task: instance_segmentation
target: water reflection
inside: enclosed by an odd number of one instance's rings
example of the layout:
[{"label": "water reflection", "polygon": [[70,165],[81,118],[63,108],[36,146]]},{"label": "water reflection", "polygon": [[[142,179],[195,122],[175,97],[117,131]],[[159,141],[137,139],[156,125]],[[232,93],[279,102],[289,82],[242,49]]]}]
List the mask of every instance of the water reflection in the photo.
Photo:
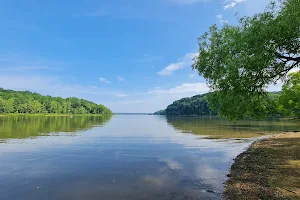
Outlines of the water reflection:
[{"label": "water reflection", "polygon": [[[28,200],[51,199],[92,199],[129,200],[146,199],[152,200],[171,199],[220,199],[223,189],[223,184],[234,157],[249,145],[251,141],[233,141],[227,140],[217,141],[204,139],[196,135],[179,133],[174,128],[168,124],[166,119],[155,116],[113,116],[106,125],[101,126],[106,120],[88,120],[78,119],[74,121],[65,118],[55,122],[51,119],[43,119],[48,122],[34,123],[35,119],[18,119],[17,122],[1,121],[0,134],[5,135],[3,130],[10,130],[21,131],[33,123],[39,126],[33,127],[24,132],[22,140],[13,140],[0,144],[0,199]],[[82,130],[73,137],[63,134],[51,134],[46,137],[34,137],[28,132],[33,132],[34,136],[55,131],[71,131],[70,134],[77,130]],[[19,128],[13,127],[19,123],[23,123]],[[218,123],[213,123],[209,126],[218,126]],[[182,123],[186,123],[184,117]]]},{"label": "water reflection", "polygon": [[249,138],[258,137],[264,135],[276,133],[280,132],[300,130],[300,124],[295,121],[290,120],[282,120],[276,119],[264,121],[257,121],[251,120],[247,121],[229,122],[225,120],[219,118],[213,117],[173,117],[167,116],[167,123],[171,125],[176,129],[182,132],[187,133],[191,133],[197,135],[205,136],[209,138],[214,138],[219,139],[234,138]]},{"label": "water reflection", "polygon": [[75,116],[71,117],[67,116],[23,116],[18,116],[0,117],[0,141],[6,139],[17,138],[21,139],[25,138],[38,136],[43,135],[47,135],[50,133],[68,132],[71,133],[82,130],[86,130],[94,126],[102,126],[110,120],[111,116]]}]

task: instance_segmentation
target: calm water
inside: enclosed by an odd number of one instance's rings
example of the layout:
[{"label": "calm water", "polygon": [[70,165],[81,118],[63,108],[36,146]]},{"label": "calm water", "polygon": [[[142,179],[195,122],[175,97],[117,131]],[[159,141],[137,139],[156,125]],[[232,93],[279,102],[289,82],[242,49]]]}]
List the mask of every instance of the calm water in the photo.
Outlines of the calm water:
[{"label": "calm water", "polygon": [[151,200],[162,199],[220,199],[223,189],[223,183],[234,158],[240,153],[251,143],[252,139],[238,140],[214,140],[204,139],[203,136],[209,136],[221,138],[236,137],[249,137],[258,136],[266,132],[270,132],[290,130],[299,130],[299,124],[290,122],[275,121],[261,122],[241,122],[234,124],[219,119],[174,117],[168,118],[157,116],[113,116],[112,118],[94,117],[28,117],[0,118],[0,199],[27,200],[44,199],[83,199],[126,200],[147,199]]}]

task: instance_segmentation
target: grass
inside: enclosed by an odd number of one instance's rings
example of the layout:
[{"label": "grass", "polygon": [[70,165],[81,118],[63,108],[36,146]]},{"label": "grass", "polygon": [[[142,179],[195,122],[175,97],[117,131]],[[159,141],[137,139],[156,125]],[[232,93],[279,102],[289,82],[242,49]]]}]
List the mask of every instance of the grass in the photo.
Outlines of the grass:
[{"label": "grass", "polygon": [[224,195],[224,199],[234,200],[245,199],[253,200],[256,199],[300,199],[300,133],[286,133],[273,136],[256,142],[250,146],[248,150],[237,157],[231,169],[228,181],[226,182]]}]

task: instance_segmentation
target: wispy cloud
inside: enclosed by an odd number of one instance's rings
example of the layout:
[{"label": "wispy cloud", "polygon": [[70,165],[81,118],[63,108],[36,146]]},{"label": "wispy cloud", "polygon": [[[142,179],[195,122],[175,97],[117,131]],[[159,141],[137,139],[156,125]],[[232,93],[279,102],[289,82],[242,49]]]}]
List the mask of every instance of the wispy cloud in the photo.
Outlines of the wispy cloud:
[{"label": "wispy cloud", "polygon": [[151,90],[147,93],[150,94],[158,95],[171,94],[180,94],[197,93],[204,93],[209,91],[209,88],[206,83],[184,83],[184,84],[168,89],[165,90],[161,89],[157,89]]},{"label": "wispy cloud", "polygon": [[162,70],[158,72],[157,73],[161,76],[172,75],[174,71],[176,71],[180,69],[184,68],[184,64],[185,66],[184,62],[179,62],[177,63],[173,63],[169,65]]},{"label": "wispy cloud", "polygon": [[188,74],[189,78],[195,78],[196,76],[196,74],[189,74],[189,76]]},{"label": "wispy cloud", "polygon": [[237,4],[247,1],[245,0],[226,0],[225,3],[226,3],[224,7],[225,11],[227,9],[231,9],[234,8]]},{"label": "wispy cloud", "polygon": [[125,81],[125,78],[121,77],[122,76],[117,76],[117,80],[120,81]]},{"label": "wispy cloud", "polygon": [[130,96],[129,95],[122,93],[117,93],[116,96],[122,98]]},{"label": "wispy cloud", "polygon": [[182,69],[186,66],[191,65],[193,63],[193,59],[197,56],[197,53],[188,53],[183,57],[178,60],[180,61],[176,63],[172,63],[167,66],[163,69],[161,71],[157,72],[158,75],[163,76],[172,75],[174,71],[176,71]]},{"label": "wispy cloud", "polygon": [[17,72],[26,71],[38,71],[53,70],[57,70],[58,68],[51,67],[47,66],[26,66],[18,67],[2,65],[0,67],[0,71],[10,72],[15,71],[13,72],[19,71]]},{"label": "wispy cloud", "polygon": [[57,76],[35,75],[0,75],[0,86],[6,89],[18,90],[22,91],[27,90],[40,93],[44,95],[48,95],[66,97],[74,96],[82,98],[87,97],[91,95],[108,95],[107,92],[100,91],[98,87],[92,86],[86,86],[79,84],[72,84],[64,82],[62,78]]},{"label": "wispy cloud", "polygon": [[148,54],[144,54],[143,56],[135,60],[136,62],[141,63],[150,63],[159,61],[163,60],[163,57],[159,56],[152,55]]},{"label": "wispy cloud", "polygon": [[223,16],[222,14],[219,14],[215,17],[218,17],[216,18],[220,20],[224,17]]},{"label": "wispy cloud", "polygon": [[107,84],[108,84],[112,83],[106,79],[102,77],[101,78],[100,76],[99,81]]},{"label": "wispy cloud", "polygon": [[228,21],[223,19],[223,15],[222,14],[218,14],[217,16],[216,14],[216,17],[220,24],[224,24],[228,23]]},{"label": "wispy cloud", "polygon": [[56,61],[48,60],[43,59],[39,57],[29,55],[25,55],[20,53],[16,53],[12,54],[13,53],[9,54],[1,54],[0,57],[0,71],[3,72],[15,72],[36,71],[56,70],[60,70],[64,68],[65,68],[65,63]]},{"label": "wispy cloud", "polygon": [[205,2],[210,1],[208,0],[172,0],[172,1],[177,3],[180,4],[191,4]]}]

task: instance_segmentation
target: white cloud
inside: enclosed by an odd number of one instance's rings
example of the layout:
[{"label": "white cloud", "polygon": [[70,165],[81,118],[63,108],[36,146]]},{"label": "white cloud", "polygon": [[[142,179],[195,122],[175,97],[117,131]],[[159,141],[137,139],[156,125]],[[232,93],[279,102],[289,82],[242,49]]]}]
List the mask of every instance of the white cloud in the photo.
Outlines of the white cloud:
[{"label": "white cloud", "polygon": [[270,0],[252,0],[248,1],[245,1],[242,5],[241,13],[246,15],[251,16],[254,14],[261,12],[263,12],[268,4],[272,1]]},{"label": "white cloud", "polygon": [[237,4],[247,1],[245,0],[227,0],[225,1],[226,5],[224,7],[225,11],[227,9],[231,9],[235,7],[236,7]]},{"label": "white cloud", "polygon": [[173,63],[169,65],[165,68],[162,70],[158,72],[157,73],[161,76],[172,75],[173,72],[178,70],[184,68],[184,64],[185,65],[183,62],[179,62],[177,63]]},{"label": "white cloud", "polygon": [[188,74],[189,78],[195,78],[196,76],[196,74],[189,74],[189,76]]},{"label": "white cloud", "polygon": [[209,90],[209,88],[206,83],[185,83],[183,84],[170,89],[165,90],[159,89],[150,90],[148,93],[149,94],[159,95],[170,94],[181,94],[196,93],[196,94],[208,92]]},{"label": "white cloud", "polygon": [[164,109],[173,102],[182,98],[188,97],[209,92],[208,86],[204,83],[186,83],[184,84],[167,89],[163,89],[160,87],[155,87],[151,89],[147,92],[141,92],[125,99],[113,101],[110,101],[104,104],[111,108],[116,112],[141,112],[152,113],[158,110]]},{"label": "white cloud", "polygon": [[125,81],[125,78],[124,78],[120,76],[118,76],[117,79],[119,81]]},{"label": "white cloud", "polygon": [[197,53],[187,53],[186,55],[179,59],[179,62],[170,64],[162,70],[156,73],[159,74],[161,76],[172,75],[174,71],[176,71],[182,69],[186,66],[191,65],[193,63],[193,59],[199,54]]},{"label": "white cloud", "polygon": [[215,17],[218,17],[216,18],[220,20],[224,17],[223,16],[222,14],[219,14]]},{"label": "white cloud", "polygon": [[216,17],[221,25],[222,24],[228,23],[228,21],[223,19],[223,15],[222,14],[218,14]]},{"label": "white cloud", "polygon": [[100,76],[99,81],[105,83],[110,84],[111,82],[106,79],[102,77],[101,78]]}]

